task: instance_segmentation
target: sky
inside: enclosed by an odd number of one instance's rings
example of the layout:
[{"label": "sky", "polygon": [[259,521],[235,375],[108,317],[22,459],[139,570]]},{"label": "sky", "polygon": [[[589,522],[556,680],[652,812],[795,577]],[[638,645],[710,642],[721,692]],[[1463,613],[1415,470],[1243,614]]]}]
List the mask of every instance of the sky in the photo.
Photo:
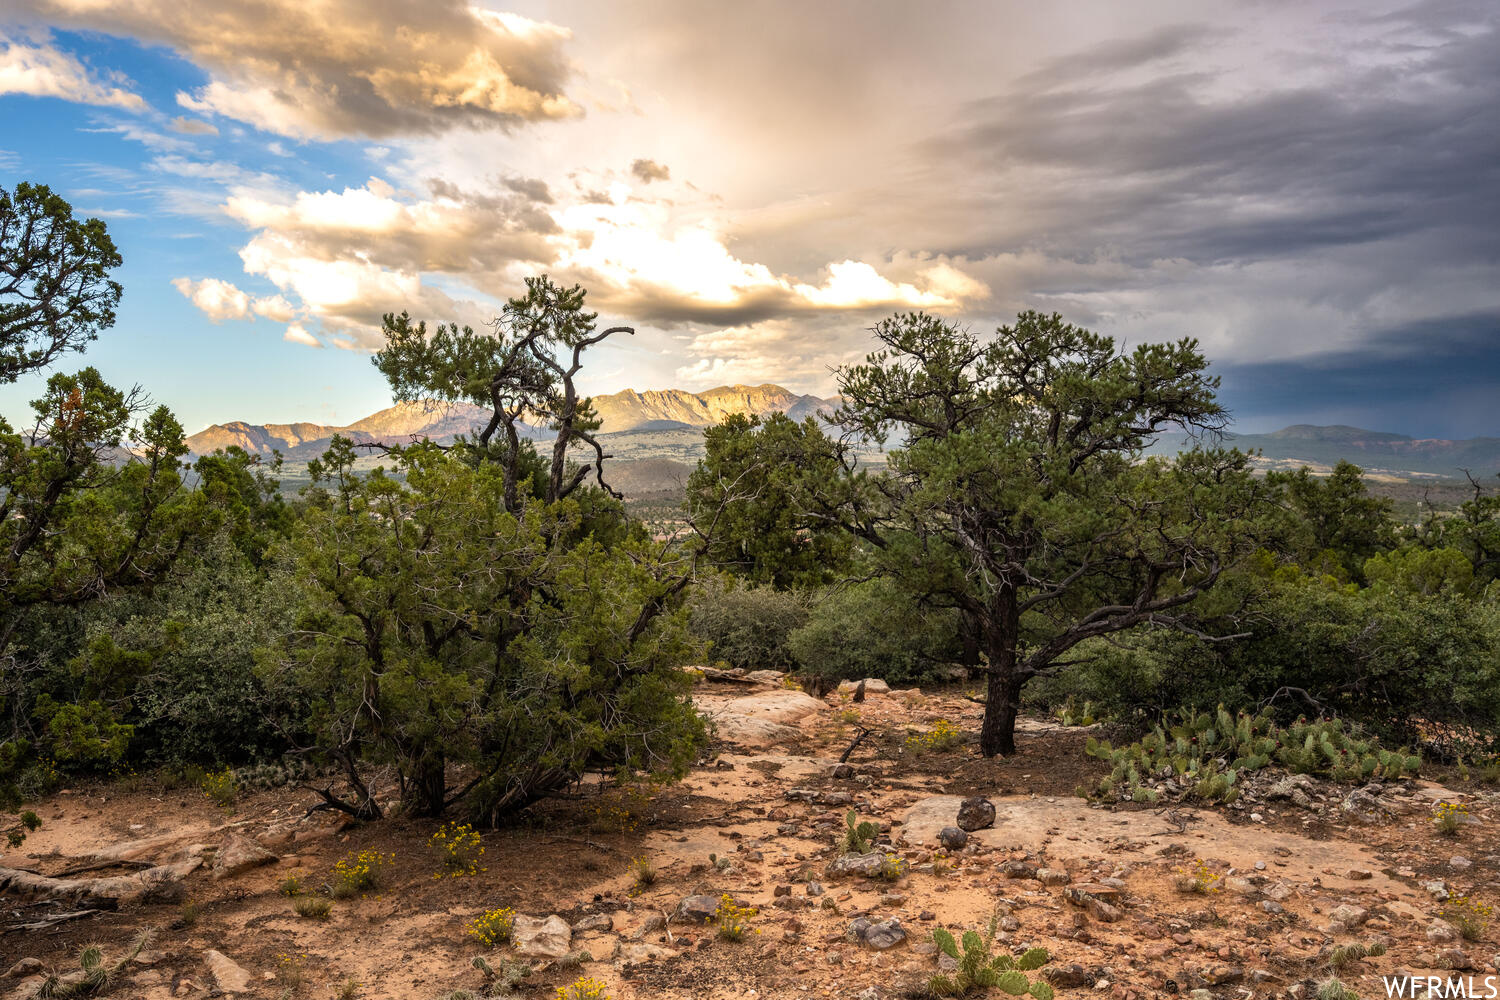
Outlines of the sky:
[{"label": "sky", "polygon": [[[141,384],[194,431],[216,421],[349,423],[391,402],[372,360],[385,312],[479,327],[534,273],[584,285],[602,323],[635,327],[593,352],[582,387],[589,392],[771,382],[825,396],[836,390],[835,370],[872,350],[871,325],[896,311],[927,310],[983,333],[1033,307],[1133,344],[1195,336],[1211,359],[1238,430],[1341,423],[1426,437],[1500,435],[1500,5],[1483,2],[956,2],[525,2],[473,5],[447,0],[0,0],[0,185],[47,183],[83,215],[104,218],[124,258],[119,320],[81,359],[118,384]],[[0,387],[0,412],[16,419],[43,379]]]}]

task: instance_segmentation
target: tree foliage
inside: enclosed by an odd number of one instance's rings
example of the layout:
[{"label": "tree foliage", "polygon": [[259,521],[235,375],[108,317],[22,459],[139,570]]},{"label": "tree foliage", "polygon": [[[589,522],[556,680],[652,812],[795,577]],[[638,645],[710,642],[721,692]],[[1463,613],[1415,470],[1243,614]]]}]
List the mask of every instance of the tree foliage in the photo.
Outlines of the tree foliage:
[{"label": "tree foliage", "polygon": [[1284,543],[1287,553],[1306,567],[1321,564],[1345,580],[1360,579],[1366,559],[1393,546],[1395,529],[1390,498],[1371,496],[1364,481],[1362,469],[1349,461],[1340,461],[1328,476],[1314,476],[1306,466],[1294,473],[1270,472],[1266,479],[1282,490],[1290,516],[1288,537]]},{"label": "tree foliage", "polygon": [[826,584],[838,578],[848,563],[852,540],[824,515],[831,500],[824,494],[840,481],[843,470],[838,451],[813,416],[799,424],[779,412],[763,419],[753,415],[731,414],[705,432],[705,455],[688,479],[686,505],[690,515],[700,519],[721,507],[730,496],[741,498],[726,507],[706,556],[712,563],[756,583],[782,588]]},{"label": "tree foliage", "polygon": [[986,755],[1012,752],[1020,689],[1029,679],[1060,668],[1069,650],[1089,639],[1141,626],[1192,627],[1192,602],[1252,547],[1265,492],[1238,451],[1193,450],[1170,462],[1141,457],[1153,435],[1171,425],[1213,430],[1223,422],[1205,360],[1193,341],[1143,345],[1126,355],[1110,339],[1031,311],[985,341],[928,315],[910,314],[883,321],[873,332],[884,346],[863,364],[839,370],[840,420],[850,429],[881,440],[896,432],[900,446],[889,452],[889,474],[868,480],[875,493],[863,531],[877,549],[880,568],[935,606],[953,607],[977,624],[988,661],[986,712],[979,745]]},{"label": "tree foliage", "polygon": [[399,776],[404,806],[431,815],[466,797],[481,819],[492,821],[578,779],[586,768],[681,772],[703,738],[701,722],[682,698],[688,676],[676,668],[691,657],[684,616],[667,608],[681,586],[684,559],[634,538],[609,548],[590,538],[564,545],[579,522],[574,500],[528,502],[515,514],[506,507],[507,475],[498,463],[465,463],[429,444],[394,450],[395,474],[355,475],[349,442],[339,439],[319,467],[319,484],[284,553],[284,581],[296,590],[299,619],[289,647],[269,656],[270,679],[307,695],[318,750],[341,763],[354,796],[327,801],[360,816],[379,815],[364,769],[371,764],[390,764]]},{"label": "tree foliage", "polygon": [[592,470],[600,487],[611,493],[603,477],[603,463],[607,457],[594,435],[600,423],[587,398],[579,396],[575,383],[586,351],[616,333],[634,333],[628,326],[596,331],[597,314],[584,310],[585,292],[580,286],[564,289],[545,276],[526,279],[527,294],[508,301],[490,334],[477,333],[471,328],[442,323],[429,335],[425,321],[413,323],[408,313],[384,317],[385,348],[372,359],[391,384],[397,401],[428,403],[465,401],[491,409],[491,417],[468,444],[468,455],[499,462],[505,473],[505,508],[514,513],[520,509],[531,445],[523,439],[529,428],[544,427],[555,434],[541,494],[548,501],[564,500],[581,486],[591,468],[570,463],[570,450],[584,444],[593,451]]},{"label": "tree foliage", "polygon": [[13,193],[0,189],[0,384],[15,382],[20,375],[48,367],[66,351],[82,351],[101,331],[113,325],[123,287],[108,276],[122,261],[101,219],[75,220],[70,204],[47,187],[22,182]]}]

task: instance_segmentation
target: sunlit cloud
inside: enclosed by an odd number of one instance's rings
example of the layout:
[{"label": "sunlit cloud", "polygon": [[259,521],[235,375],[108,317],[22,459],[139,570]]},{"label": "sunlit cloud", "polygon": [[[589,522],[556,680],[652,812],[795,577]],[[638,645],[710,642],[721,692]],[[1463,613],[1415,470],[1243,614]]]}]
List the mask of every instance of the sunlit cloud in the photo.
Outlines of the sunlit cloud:
[{"label": "sunlit cloud", "polygon": [[[503,128],[522,123],[572,118],[583,111],[563,90],[573,70],[563,52],[572,34],[566,28],[453,0],[407,5],[364,0],[327,0],[309,5],[298,0],[225,0],[184,9],[178,0],[19,0],[18,8],[53,23],[144,39],[168,46],[210,73],[206,85],[177,94],[178,105],[198,115],[225,117],[283,136],[322,139],[429,134],[457,126]],[[127,106],[140,99],[116,89],[79,89],[85,81],[70,66],[30,56],[26,62],[34,88],[64,76],[73,99]]]},{"label": "sunlit cloud", "polygon": [[77,103],[141,112],[148,110],[147,102],[137,94],[119,85],[122,81],[107,78],[103,80],[76,58],[48,44],[29,45],[0,36],[0,95],[13,94],[56,98]]}]

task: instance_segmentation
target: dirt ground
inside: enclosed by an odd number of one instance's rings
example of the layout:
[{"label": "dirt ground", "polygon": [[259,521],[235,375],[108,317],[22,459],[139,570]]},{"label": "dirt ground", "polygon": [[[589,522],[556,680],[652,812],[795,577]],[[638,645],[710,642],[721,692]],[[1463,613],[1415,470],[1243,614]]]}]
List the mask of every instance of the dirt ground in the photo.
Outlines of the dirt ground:
[{"label": "dirt ground", "polygon": [[[512,828],[483,834],[485,870],[470,877],[440,878],[427,840],[440,824],[397,817],[359,826],[308,809],[315,796],[293,787],[243,793],[229,813],[196,790],[110,784],[66,788],[35,807],[44,825],[0,865],[51,875],[124,854],[162,861],[243,834],[273,853],[275,862],[218,880],[207,864],[185,877],[178,901],[145,903],[0,938],[0,997],[30,997],[43,970],[76,970],[80,948],[97,942],[109,961],[145,927],[156,931],[146,951],[123,968],[109,995],[150,1000],[206,996],[439,998],[461,989],[480,997],[496,988],[471,961],[480,954],[497,970],[511,948],[485,949],[465,932],[474,916],[499,907],[575,925],[568,960],[537,959],[516,995],[550,998],[583,975],[603,981],[611,998],[915,997],[938,968],[931,930],[981,928],[995,917],[1000,949],[1047,948],[1058,996],[1155,997],[1206,989],[1214,997],[1307,996],[1329,973],[1333,945],[1384,943],[1385,954],[1344,963],[1339,976],[1363,996],[1384,996],[1380,975],[1494,972],[1500,937],[1485,921],[1472,941],[1451,934],[1443,894],[1490,903],[1500,896],[1493,793],[1478,785],[1417,779],[1384,787],[1375,813],[1341,807],[1351,788],[1317,783],[1310,807],[1253,798],[1230,807],[1099,807],[1071,794],[1103,771],[1082,749],[1090,730],[1025,719],[1013,758],[983,760],[969,743],[944,752],[915,749],[906,739],[943,719],[974,734],[981,709],[958,692],[872,694],[856,705],[847,693],[816,699],[768,683],[706,683],[698,704],[718,724],[719,742],[684,782],[658,789],[588,788],[531,810]],[[340,859],[367,849],[392,859],[377,890],[336,903],[327,921],[299,917],[278,887],[291,875],[316,892]],[[882,843],[906,865],[894,881],[828,873],[849,808],[880,826]],[[695,895],[732,899],[757,911],[743,940],[731,942],[677,914],[679,901]],[[959,850],[938,851],[936,836],[970,794],[990,798],[998,817]],[[906,940],[883,951],[849,940],[847,930],[858,916],[900,919]],[[1441,801],[1465,803],[1473,820],[1454,838],[1440,836],[1430,818]],[[1077,906],[1065,896],[1066,883],[1102,884],[1113,909]],[[1202,863],[1214,877],[1207,893],[1183,891],[1180,874]],[[247,974],[241,987],[211,971],[208,952],[217,951]],[[635,885],[632,861],[648,858],[658,874],[650,886]],[[36,911],[0,898],[0,927]],[[871,730],[840,769],[838,759],[861,726]],[[103,865],[89,876],[129,873],[142,865]],[[1038,868],[1066,874],[1039,881]]]}]

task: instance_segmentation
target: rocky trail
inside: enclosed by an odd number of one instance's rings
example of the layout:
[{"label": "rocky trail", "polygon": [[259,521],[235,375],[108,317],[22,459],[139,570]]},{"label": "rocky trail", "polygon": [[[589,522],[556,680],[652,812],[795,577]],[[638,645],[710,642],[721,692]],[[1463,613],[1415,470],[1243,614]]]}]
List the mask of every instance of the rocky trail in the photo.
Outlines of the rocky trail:
[{"label": "rocky trail", "polygon": [[[681,783],[657,789],[585,785],[572,797],[533,808],[516,827],[485,834],[481,872],[444,878],[427,841],[440,824],[398,817],[362,826],[308,810],[315,797],[292,786],[245,792],[229,815],[196,790],[120,783],[66,789],[36,807],[44,826],[0,862],[0,997],[32,997],[52,973],[78,983],[80,948],[94,942],[117,968],[108,995],[149,1000],[208,996],[433,998],[500,993],[505,970],[531,966],[513,995],[550,998],[582,976],[597,979],[613,998],[919,997],[932,975],[953,964],[934,944],[933,929],[982,929],[994,919],[997,952],[1046,948],[1048,962],[1028,975],[1063,996],[1309,997],[1332,970],[1363,997],[1385,996],[1380,975],[1482,975],[1500,966],[1500,941],[1483,908],[1500,894],[1493,794],[1478,784],[1419,780],[1354,788],[1304,778],[1261,785],[1233,806],[1099,807],[1071,794],[1102,767],[1082,752],[1089,730],[1026,719],[1015,758],[983,761],[970,746],[927,750],[917,738],[943,720],[973,734],[980,709],[961,695],[890,691],[873,681],[858,704],[848,688],[822,699],[781,687],[779,674],[706,680],[696,701],[717,727],[716,751]],[[292,876],[308,895],[328,883],[335,864],[365,852],[384,861],[378,886],[333,904],[326,918],[300,914],[283,890]],[[511,942],[489,949],[465,932],[475,917],[503,907],[517,914]],[[848,811],[876,826],[868,852],[841,855]],[[1469,817],[1454,838],[1440,836],[1431,819],[1438,802],[1464,803]],[[721,937],[726,900],[745,911],[740,941]],[[1467,899],[1469,939],[1447,918]],[[153,935],[131,959],[141,930]]]}]

